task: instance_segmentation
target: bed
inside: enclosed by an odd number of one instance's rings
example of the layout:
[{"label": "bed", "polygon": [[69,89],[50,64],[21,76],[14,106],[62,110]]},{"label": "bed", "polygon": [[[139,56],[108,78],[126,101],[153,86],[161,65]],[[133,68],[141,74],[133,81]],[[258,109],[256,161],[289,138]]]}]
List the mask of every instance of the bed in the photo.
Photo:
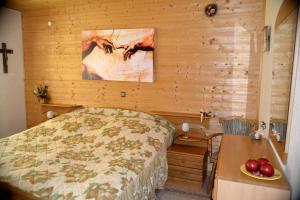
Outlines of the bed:
[{"label": "bed", "polygon": [[102,200],[119,199],[123,200],[132,199],[148,199],[153,196],[154,191],[163,187],[167,177],[167,168],[166,153],[167,147],[171,145],[175,130],[169,122],[156,116],[145,113],[120,109],[98,108],[81,108],[70,113],[64,114],[25,131],[0,140],[0,181],[27,192],[40,199],[97,199]]}]

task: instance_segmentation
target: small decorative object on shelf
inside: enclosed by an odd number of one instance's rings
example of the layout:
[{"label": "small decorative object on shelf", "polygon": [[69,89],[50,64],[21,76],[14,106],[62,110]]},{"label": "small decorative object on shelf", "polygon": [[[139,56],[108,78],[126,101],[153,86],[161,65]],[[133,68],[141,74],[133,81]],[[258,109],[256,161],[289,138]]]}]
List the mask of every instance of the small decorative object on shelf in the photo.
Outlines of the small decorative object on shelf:
[{"label": "small decorative object on shelf", "polygon": [[48,92],[48,86],[43,84],[40,85],[36,88],[33,90],[34,95],[38,98],[39,102],[43,104],[46,103],[47,103],[48,99],[49,101]]},{"label": "small decorative object on shelf", "polygon": [[266,128],[266,124],[263,120],[260,125],[260,128],[256,131],[251,134],[252,139],[259,140],[263,138],[264,132],[263,130],[267,129]]},{"label": "small decorative object on shelf", "polygon": [[259,140],[261,140],[263,136],[263,131],[262,130],[258,130],[252,133],[251,134],[252,139]]},{"label": "small decorative object on shelf", "polygon": [[203,111],[200,111],[200,122],[202,123],[204,118],[212,118],[216,116],[211,112],[209,111],[210,112]]},{"label": "small decorative object on shelf", "polygon": [[260,126],[262,129],[263,130],[267,129],[266,128],[266,123],[263,121],[260,122]]},{"label": "small decorative object on shelf", "polygon": [[189,138],[188,134],[189,132],[190,126],[189,128],[189,123],[184,122],[182,125],[182,130],[184,133],[184,135],[182,137],[185,139]]}]

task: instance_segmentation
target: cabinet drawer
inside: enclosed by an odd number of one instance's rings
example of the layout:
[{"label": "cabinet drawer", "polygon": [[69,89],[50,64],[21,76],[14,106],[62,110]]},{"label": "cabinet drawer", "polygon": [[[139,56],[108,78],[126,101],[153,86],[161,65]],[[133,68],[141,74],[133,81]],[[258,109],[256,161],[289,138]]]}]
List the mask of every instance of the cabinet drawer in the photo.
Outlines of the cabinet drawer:
[{"label": "cabinet drawer", "polygon": [[196,159],[190,158],[185,157],[177,156],[178,157],[171,155],[168,154],[167,159],[169,165],[181,166],[190,168],[201,169],[203,168],[203,157],[202,159],[194,158]]},{"label": "cabinet drawer", "polygon": [[178,182],[176,183],[180,182],[182,185],[182,181],[184,184],[185,182],[187,186],[196,185],[197,188],[201,188],[202,184],[202,181],[197,181],[185,179],[181,178],[168,176],[168,181],[171,182]]},{"label": "cabinet drawer", "polygon": [[195,161],[196,162],[202,161],[204,156],[204,154],[192,154],[181,152],[170,150],[167,151],[168,155],[169,156],[175,158],[182,158],[191,159]]},{"label": "cabinet drawer", "polygon": [[169,172],[169,177],[175,177],[183,179],[186,179],[194,181],[202,181],[202,173],[203,173],[201,169],[196,169],[183,167],[179,166],[169,165],[169,169],[168,174]]}]

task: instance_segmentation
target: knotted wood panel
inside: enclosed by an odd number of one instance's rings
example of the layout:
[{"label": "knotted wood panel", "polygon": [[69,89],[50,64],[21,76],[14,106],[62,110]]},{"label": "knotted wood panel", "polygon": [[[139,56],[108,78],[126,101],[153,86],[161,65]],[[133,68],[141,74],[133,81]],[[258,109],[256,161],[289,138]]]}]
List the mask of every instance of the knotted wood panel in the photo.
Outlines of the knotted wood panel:
[{"label": "knotted wood panel", "polygon": [[[94,106],[117,106],[148,111],[155,110],[192,113],[198,113],[202,110],[211,111],[220,116],[243,115],[248,118],[257,118],[259,99],[259,83],[264,15],[264,0],[223,0],[217,1],[219,9],[217,16],[209,18],[204,13],[204,6],[211,1],[187,0],[159,0],[101,1],[96,0],[82,1],[77,0],[64,2],[57,0],[55,4],[48,6],[44,3],[39,6],[25,7],[22,13],[23,19],[23,27],[27,120],[29,128],[38,123],[39,104],[31,92],[41,82],[48,84],[52,103],[76,104]],[[84,30],[124,28],[143,28],[150,27],[155,28],[154,83],[142,83],[82,80],[80,67],[81,61],[81,42],[80,33]],[[124,98],[120,97],[120,91],[125,91],[128,95]],[[54,22],[51,27],[46,26],[48,21]]]}]

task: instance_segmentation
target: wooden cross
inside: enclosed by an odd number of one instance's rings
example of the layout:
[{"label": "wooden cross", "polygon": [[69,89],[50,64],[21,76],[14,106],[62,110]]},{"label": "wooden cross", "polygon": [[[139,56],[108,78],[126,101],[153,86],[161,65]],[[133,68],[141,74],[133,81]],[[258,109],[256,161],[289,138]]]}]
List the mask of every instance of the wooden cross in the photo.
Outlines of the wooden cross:
[{"label": "wooden cross", "polygon": [[8,73],[8,66],[7,61],[8,63],[8,58],[7,54],[13,54],[13,50],[9,49],[6,48],[6,43],[2,43],[2,49],[0,49],[0,53],[4,54],[2,55],[3,59],[3,71],[4,73]]}]

